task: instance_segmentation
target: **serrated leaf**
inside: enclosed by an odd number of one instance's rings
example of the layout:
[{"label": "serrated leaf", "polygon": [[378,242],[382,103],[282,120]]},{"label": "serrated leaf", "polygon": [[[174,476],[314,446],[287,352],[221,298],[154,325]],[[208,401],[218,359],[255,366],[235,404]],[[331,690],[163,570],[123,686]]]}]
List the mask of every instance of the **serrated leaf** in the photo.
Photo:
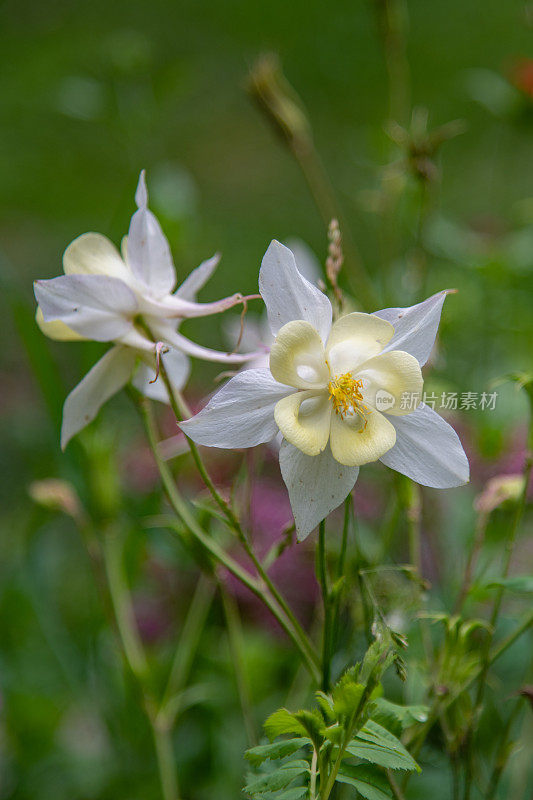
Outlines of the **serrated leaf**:
[{"label": "serrated leaf", "polygon": [[322,743],[325,731],[325,726],[323,718],[318,710],[310,711],[306,710],[302,710],[294,714],[295,719],[304,727],[313,743],[314,747],[318,751]]},{"label": "serrated leaf", "polygon": [[355,682],[355,680],[343,679],[334,688],[332,696],[335,714],[339,717],[344,716],[349,716],[356,712],[359,706],[365,687],[363,684]]},{"label": "serrated leaf", "polygon": [[363,741],[358,741],[357,737],[345,748],[348,755],[357,757],[378,765],[385,768],[413,771],[418,767],[410,755],[407,757],[389,748],[369,742]]},{"label": "serrated leaf", "polygon": [[257,765],[268,759],[271,760],[280,759],[293,754],[304,746],[310,744],[309,738],[293,738],[295,739],[283,740],[270,744],[260,745],[250,749],[245,752],[245,756],[252,764]]},{"label": "serrated leaf", "polygon": [[367,800],[390,800],[391,795],[388,789],[388,783],[381,773],[376,769],[362,765],[354,766],[343,764],[337,776],[337,782],[344,783],[353,786]]},{"label": "serrated leaf", "polygon": [[269,794],[262,797],[261,800],[298,800],[308,794],[308,786],[298,786],[296,787],[291,787],[281,793],[277,793],[274,795]]},{"label": "serrated leaf", "polygon": [[388,730],[372,720],[368,720],[362,729],[358,731],[357,735],[354,739],[355,742],[367,742],[371,744],[376,745],[397,755],[404,759],[404,763],[410,765],[401,768],[420,771],[420,768],[416,762],[397,737]]},{"label": "serrated leaf", "polygon": [[335,744],[339,745],[343,739],[345,730],[344,727],[338,724],[335,724],[330,726],[325,729],[325,735],[327,739]]},{"label": "serrated leaf", "polygon": [[398,736],[406,729],[414,724],[426,722],[428,717],[429,707],[421,705],[404,706],[390,702],[384,698],[377,698],[373,704],[373,709],[371,713],[371,718],[376,722]]},{"label": "serrated leaf", "polygon": [[321,691],[317,691],[315,694],[316,699],[326,718],[330,720],[334,720],[334,710],[333,701],[331,696]]},{"label": "serrated leaf", "polygon": [[286,709],[282,708],[270,715],[264,723],[264,729],[268,737],[271,741],[278,736],[285,734],[290,734],[309,738],[306,728],[302,724],[293,714]]},{"label": "serrated leaf", "polygon": [[297,778],[309,772],[309,764],[305,761],[289,762],[278,769],[260,776],[250,776],[249,781],[244,789],[245,792],[252,795],[268,792],[275,792],[288,787],[291,782]]}]

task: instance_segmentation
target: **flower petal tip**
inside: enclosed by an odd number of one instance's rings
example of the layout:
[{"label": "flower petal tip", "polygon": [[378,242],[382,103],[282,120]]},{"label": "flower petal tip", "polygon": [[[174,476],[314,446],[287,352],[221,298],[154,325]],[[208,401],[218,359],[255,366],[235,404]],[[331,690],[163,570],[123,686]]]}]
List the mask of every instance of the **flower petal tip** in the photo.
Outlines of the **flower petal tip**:
[{"label": "flower petal tip", "polygon": [[146,172],[143,168],[140,173],[139,179],[135,195],[135,200],[136,204],[139,209],[147,207],[148,200],[148,196],[146,184]]}]

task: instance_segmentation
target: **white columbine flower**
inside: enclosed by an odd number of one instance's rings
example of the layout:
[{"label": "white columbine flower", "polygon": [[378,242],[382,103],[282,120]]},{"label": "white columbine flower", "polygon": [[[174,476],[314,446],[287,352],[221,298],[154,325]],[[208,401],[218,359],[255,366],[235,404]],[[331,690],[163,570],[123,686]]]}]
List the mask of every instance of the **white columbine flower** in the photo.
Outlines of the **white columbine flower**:
[{"label": "white columbine flower", "polygon": [[59,340],[80,340],[113,341],[116,345],[104,355],[67,397],[63,411],[61,446],[65,448],[69,440],[93,419],[102,405],[133,377],[133,383],[144,394],[157,400],[168,401],[167,391],[161,381],[154,383],[156,363],[156,341],[171,349],[161,356],[172,384],[179,390],[186,382],[189,372],[189,356],[227,364],[243,363],[258,354],[239,355],[220,352],[197,345],[178,332],[179,323],[185,318],[203,316],[221,312],[241,302],[244,298],[237,294],[212,303],[196,303],[196,292],[208,281],[220,259],[217,255],[198,266],[174,292],[176,274],[169,245],[156,218],[149,209],[144,170],[140,177],[135,198],[138,209],[132,216],[128,236],[123,239],[121,255],[109,239],[98,233],[83,234],[70,244],[63,256],[64,276],[35,282],[35,294],[39,304],[36,319],[43,332],[51,338]]},{"label": "white columbine flower", "polygon": [[355,485],[360,465],[378,460],[423,485],[446,489],[469,481],[468,461],[455,430],[420,400],[423,384],[421,367],[426,363],[434,343],[446,292],[440,292],[414,307],[386,309],[372,314],[353,312],[332,323],[332,309],[329,299],[299,273],[292,252],[274,240],[264,256],[259,277],[259,285],[275,340],[271,348],[269,369],[248,369],[235,376],[212,398],[200,413],[181,424],[184,433],[199,444],[224,448],[250,447],[269,441],[280,431],[284,437],[280,451],[280,471],[287,486],[299,539],[305,538],[327,514],[340,505]]}]

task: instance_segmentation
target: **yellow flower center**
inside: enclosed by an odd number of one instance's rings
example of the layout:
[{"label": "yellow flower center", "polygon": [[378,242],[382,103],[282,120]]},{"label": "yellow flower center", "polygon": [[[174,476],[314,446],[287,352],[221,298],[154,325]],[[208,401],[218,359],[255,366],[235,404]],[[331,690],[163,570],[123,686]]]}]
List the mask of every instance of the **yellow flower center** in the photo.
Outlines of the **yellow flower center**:
[{"label": "yellow flower center", "polygon": [[333,403],[335,412],[343,418],[349,413],[354,413],[358,415],[363,423],[362,427],[359,430],[360,434],[366,427],[367,423],[366,413],[370,413],[370,409],[362,402],[363,398],[361,390],[363,387],[363,382],[359,379],[354,379],[350,373],[345,373],[332,379],[328,385],[329,396]]}]

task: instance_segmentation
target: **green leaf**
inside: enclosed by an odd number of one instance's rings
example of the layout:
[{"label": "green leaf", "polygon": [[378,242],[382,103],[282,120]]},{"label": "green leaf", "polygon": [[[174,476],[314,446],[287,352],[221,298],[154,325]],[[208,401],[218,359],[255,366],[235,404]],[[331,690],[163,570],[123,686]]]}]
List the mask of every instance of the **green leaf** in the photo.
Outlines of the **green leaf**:
[{"label": "green leaf", "polygon": [[420,768],[416,762],[400,741],[388,730],[372,720],[368,720],[364,727],[358,733],[353,742],[366,742],[379,747],[403,759],[405,766],[399,768],[420,771]]},{"label": "green leaf", "polygon": [[250,749],[245,752],[245,756],[252,764],[257,765],[268,759],[272,760],[282,758],[291,755],[306,745],[310,744],[309,739],[305,738],[294,738],[287,740],[283,740],[270,744],[260,745]]},{"label": "green leaf", "polygon": [[310,711],[306,710],[302,710],[294,714],[294,716],[302,725],[307,732],[312,741],[315,748],[318,751],[321,747],[325,731],[325,726],[323,718],[318,710]]},{"label": "green leaf", "polygon": [[266,734],[271,741],[277,737],[284,734],[288,734],[308,737],[308,732],[302,723],[290,712],[286,709],[282,708],[270,715],[265,722],[264,727]]},{"label": "green leaf", "polygon": [[333,706],[335,713],[338,717],[343,716],[349,716],[354,713],[358,709],[365,687],[365,686],[357,681],[358,669],[352,669],[345,673],[334,688],[332,694]]},{"label": "green leaf", "polygon": [[493,580],[486,584],[486,588],[491,588],[502,587],[510,591],[518,593],[528,593],[533,592],[533,576],[523,575],[515,576]]},{"label": "green leaf", "polygon": [[427,721],[429,710],[427,706],[420,705],[404,706],[393,703],[383,698],[377,698],[373,704],[373,709],[371,716],[373,720],[398,736],[406,729],[415,724],[423,723]]},{"label": "green leaf", "polygon": [[337,776],[337,782],[344,783],[353,786],[367,800],[390,800],[391,795],[388,789],[388,783],[381,773],[377,770],[363,765],[353,766],[347,764],[343,764]]},{"label": "green leaf", "polygon": [[344,737],[345,728],[337,723],[330,726],[325,729],[325,735],[327,739],[335,744],[340,745]]},{"label": "green leaf", "polygon": [[285,789],[293,781],[297,778],[309,772],[309,765],[307,761],[301,760],[288,762],[278,769],[268,773],[258,776],[250,776],[248,784],[244,788],[245,792],[252,795],[268,792],[275,792],[281,789]]},{"label": "green leaf", "polygon": [[333,721],[335,717],[334,710],[333,701],[331,696],[321,691],[317,691],[315,694],[316,699],[321,708],[324,715],[327,719]]},{"label": "green leaf", "polygon": [[358,741],[357,737],[346,747],[346,753],[352,756],[363,759],[388,769],[398,769],[412,771],[417,770],[417,765],[410,755],[407,757],[387,747],[364,741]]},{"label": "green leaf", "polygon": [[291,787],[281,793],[277,793],[274,795],[268,794],[262,796],[261,800],[298,800],[308,794],[308,786],[298,786],[296,787]]}]

